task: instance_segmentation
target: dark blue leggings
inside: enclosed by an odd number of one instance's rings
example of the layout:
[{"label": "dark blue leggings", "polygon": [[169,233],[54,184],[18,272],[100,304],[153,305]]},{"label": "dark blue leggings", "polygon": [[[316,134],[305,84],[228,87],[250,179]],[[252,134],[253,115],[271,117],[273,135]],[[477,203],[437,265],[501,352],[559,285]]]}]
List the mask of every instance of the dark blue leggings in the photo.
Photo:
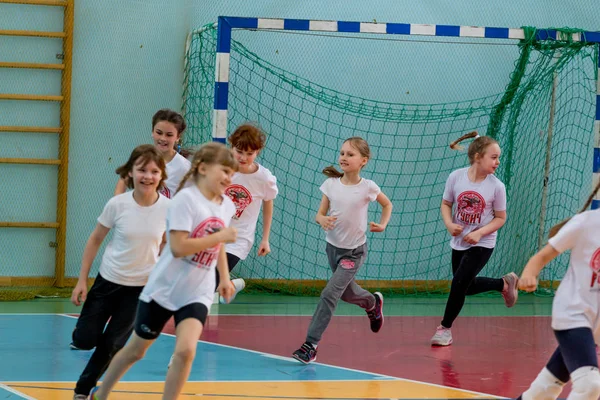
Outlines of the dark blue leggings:
[{"label": "dark blue leggings", "polygon": [[598,363],[594,338],[591,329],[582,327],[566,330],[554,330],[555,336],[558,342],[558,347],[553,354],[545,367],[557,378],[564,383],[570,381],[570,374],[581,367],[590,366],[598,367]]}]

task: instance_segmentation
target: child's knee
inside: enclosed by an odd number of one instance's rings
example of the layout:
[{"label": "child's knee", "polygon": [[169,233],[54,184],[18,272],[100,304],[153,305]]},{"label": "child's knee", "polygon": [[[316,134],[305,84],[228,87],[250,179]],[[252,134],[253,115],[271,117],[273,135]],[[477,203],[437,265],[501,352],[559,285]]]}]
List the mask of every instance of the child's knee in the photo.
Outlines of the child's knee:
[{"label": "child's knee", "polygon": [[471,278],[471,277],[462,276],[458,275],[455,275],[452,280],[451,287],[451,289],[461,293],[466,294],[469,288],[474,281],[476,277]]},{"label": "child's knee", "polygon": [[194,360],[196,353],[196,345],[192,346],[182,346],[178,348],[176,348],[174,353],[174,357],[180,360],[181,362],[186,363],[190,363]]},{"label": "child's knee", "polygon": [[127,353],[128,357],[130,360],[135,362],[139,361],[143,359],[146,353],[146,349],[132,349],[131,351]]},{"label": "child's knee", "polygon": [[523,393],[522,398],[524,400],[556,400],[562,391],[565,384],[557,378],[545,367],[538,375],[532,383],[528,390]]},{"label": "child's knee", "polygon": [[338,293],[338,289],[337,291],[334,287],[327,285],[323,290],[320,297],[322,301],[328,302],[332,302],[334,303],[338,301],[341,296],[341,293]]},{"label": "child's knee", "polygon": [[98,339],[98,335],[91,334],[88,332],[84,332],[80,329],[76,329],[73,331],[72,338],[73,345],[79,349],[84,350],[91,350],[97,346]]},{"label": "child's knee", "polygon": [[134,342],[130,342],[124,347],[120,351],[118,350],[116,351],[120,354],[129,362],[135,362],[139,361],[144,358],[149,346],[145,346]]},{"label": "child's knee", "polygon": [[597,367],[590,366],[586,366],[576,369],[571,375],[572,385],[573,385],[571,393],[568,397],[568,399],[579,400],[597,400],[600,396],[600,373]]}]

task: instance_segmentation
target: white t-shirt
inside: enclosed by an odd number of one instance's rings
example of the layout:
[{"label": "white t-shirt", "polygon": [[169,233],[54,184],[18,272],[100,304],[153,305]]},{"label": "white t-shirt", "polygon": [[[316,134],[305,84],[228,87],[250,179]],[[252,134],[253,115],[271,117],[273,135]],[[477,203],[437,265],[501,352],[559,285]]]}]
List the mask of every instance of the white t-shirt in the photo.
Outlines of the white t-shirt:
[{"label": "white t-shirt", "polygon": [[217,204],[207,199],[195,185],[183,189],[172,199],[167,216],[167,243],[144,289],[139,298],[146,302],[154,301],[168,310],[175,311],[189,304],[196,303],[204,303],[209,310],[213,300],[215,288],[215,269],[221,244],[189,256],[176,258],[171,253],[169,232],[173,230],[189,232],[189,237],[199,238],[204,237],[228,226],[232,216],[235,212],[235,207],[229,197],[222,195],[222,204]]},{"label": "white t-shirt", "polygon": [[[505,186],[494,174],[489,174],[482,182],[474,183],[468,178],[468,167],[453,171],[449,176],[446,182],[443,199],[454,204],[453,222],[464,227],[461,234],[451,238],[450,246],[456,250],[466,250],[474,246],[462,240],[466,235],[490,223],[494,218],[494,211],[506,211],[506,191]],[[494,248],[496,244],[497,231],[482,237],[476,246],[488,248]]]},{"label": "white t-shirt", "polygon": [[111,282],[126,286],[142,286],[146,284],[149,274],[157,261],[161,243],[166,227],[166,218],[170,200],[162,196],[158,196],[158,200],[152,205],[147,207],[140,206],[133,198],[133,190],[111,198],[106,204],[102,213],[98,218],[98,222],[102,225],[113,230],[113,235],[104,252],[99,271],[103,278]]},{"label": "white t-shirt", "polygon": [[381,191],[378,185],[374,182],[363,177],[357,185],[345,185],[341,182],[341,178],[329,178],[320,187],[321,192],[328,198],[330,203],[328,215],[337,217],[333,229],[326,231],[326,241],[336,247],[346,249],[354,249],[362,245],[366,242],[366,237],[368,210],[368,204],[376,199]]},{"label": "white t-shirt", "polygon": [[252,174],[235,173],[232,179],[231,185],[227,188],[225,192],[231,199],[235,205],[236,209],[231,225],[238,230],[236,242],[227,244],[225,250],[243,260],[247,257],[254,243],[256,227],[261,208],[262,202],[272,200],[277,196],[278,190],[275,177],[270,171],[259,164],[258,165],[258,170]]},{"label": "white t-shirt", "polygon": [[581,327],[587,327],[592,329],[596,343],[600,344],[600,317],[599,313],[600,301],[600,210],[593,210],[576,215],[548,242],[559,254],[571,249],[569,265],[566,273],[560,284],[553,301],[552,320],[552,329],[557,330],[563,330]]},{"label": "white t-shirt", "polygon": [[170,162],[166,164],[166,168],[167,178],[163,183],[163,187],[160,189],[160,193],[164,196],[168,198],[172,198],[176,192],[177,189],[184,175],[188,172],[191,167],[191,162],[177,152],[174,157]]}]

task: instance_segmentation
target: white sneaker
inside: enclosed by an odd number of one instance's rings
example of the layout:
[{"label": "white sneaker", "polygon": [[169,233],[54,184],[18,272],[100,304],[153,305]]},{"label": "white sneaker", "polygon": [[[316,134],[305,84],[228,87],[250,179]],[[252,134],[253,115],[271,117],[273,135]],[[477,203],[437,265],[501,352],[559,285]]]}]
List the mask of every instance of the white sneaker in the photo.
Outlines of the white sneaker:
[{"label": "white sneaker", "polygon": [[172,355],[168,364],[168,368],[167,366],[168,369],[172,366],[174,358],[174,355]]},{"label": "white sneaker", "polygon": [[443,327],[442,325],[438,326],[434,335],[431,339],[431,346],[446,346],[451,345],[453,340],[452,338],[451,329]]},{"label": "white sneaker", "polygon": [[219,300],[221,304],[227,304],[232,302],[238,293],[244,289],[245,287],[245,283],[244,279],[238,278],[236,279],[231,280],[231,281],[234,286],[235,290],[234,294],[233,294],[230,299],[228,303],[223,296],[219,296]]}]

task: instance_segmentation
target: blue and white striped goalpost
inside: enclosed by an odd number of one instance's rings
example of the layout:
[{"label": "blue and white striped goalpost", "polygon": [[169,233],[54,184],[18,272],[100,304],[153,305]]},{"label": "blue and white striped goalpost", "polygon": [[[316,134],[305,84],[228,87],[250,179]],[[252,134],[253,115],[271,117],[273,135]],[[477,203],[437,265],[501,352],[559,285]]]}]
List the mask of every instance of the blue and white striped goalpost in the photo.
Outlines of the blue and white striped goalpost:
[{"label": "blue and white striped goalpost", "polygon": [[[594,125],[594,137],[593,160],[593,186],[594,188],[600,179],[600,55],[597,60],[598,64],[598,69],[596,77],[597,84],[596,103],[596,109]],[[600,192],[598,192],[592,202],[591,208],[596,209],[600,208]]]},{"label": "blue and white striped goalpost", "polygon": [[[218,18],[217,32],[216,67],[213,120],[213,140],[224,143],[227,137],[228,111],[228,98],[230,62],[231,36],[234,29],[301,31],[357,33],[423,36],[454,37],[495,39],[512,39],[517,41],[525,38],[523,28],[513,28],[466,26],[366,22],[259,18],[230,17],[223,16]],[[593,171],[593,188],[600,179],[600,78],[600,56],[598,62],[596,109],[594,126]],[[571,41],[594,43],[600,43],[600,32],[571,33]],[[548,39],[561,40],[567,40],[563,33],[553,30],[545,30],[537,32],[537,39],[542,40]],[[595,209],[600,208],[600,192],[593,200],[591,208]]]}]

